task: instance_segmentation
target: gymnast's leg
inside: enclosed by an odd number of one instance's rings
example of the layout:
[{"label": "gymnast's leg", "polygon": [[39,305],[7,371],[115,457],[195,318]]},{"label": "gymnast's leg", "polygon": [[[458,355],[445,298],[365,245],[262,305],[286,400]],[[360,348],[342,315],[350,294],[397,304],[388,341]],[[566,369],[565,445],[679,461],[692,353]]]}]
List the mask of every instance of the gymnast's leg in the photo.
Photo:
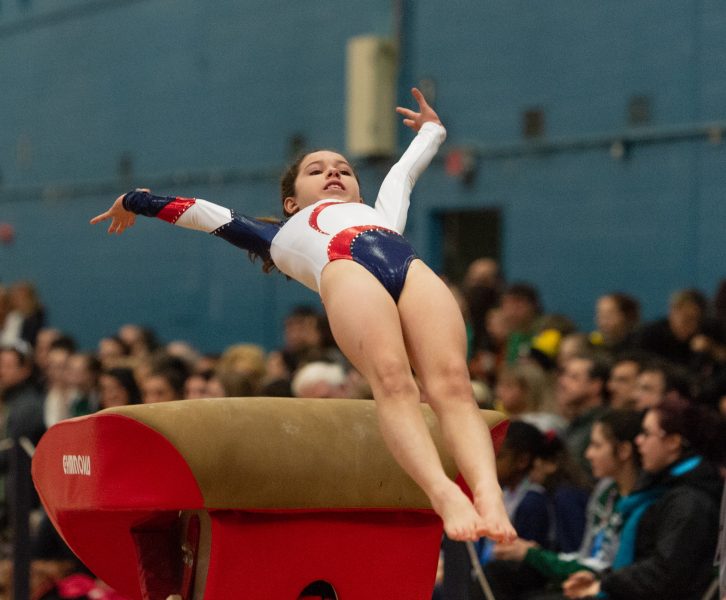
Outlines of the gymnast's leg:
[{"label": "gymnast's leg", "polygon": [[405,346],[396,304],[380,283],[364,268],[350,260],[337,260],[327,265],[321,277],[321,294],[333,335],[341,349],[352,363],[368,380],[375,398],[379,423],[384,440],[396,460],[428,496],[434,509],[444,521],[444,527],[449,538],[460,540],[478,539],[477,531],[480,527],[479,516],[473,506],[457,485],[447,477],[421,412],[419,391],[412,374]]},{"label": "gymnast's leg", "polygon": [[501,490],[497,480],[494,453],[489,430],[480,417],[479,410],[474,400],[466,360],[466,340],[464,323],[457,303],[443,281],[419,259],[411,263],[398,305],[404,336],[411,362],[422,385],[425,397],[437,415],[447,447],[474,495],[474,505],[482,519],[479,534],[498,540],[510,539],[515,535],[504,508]]}]

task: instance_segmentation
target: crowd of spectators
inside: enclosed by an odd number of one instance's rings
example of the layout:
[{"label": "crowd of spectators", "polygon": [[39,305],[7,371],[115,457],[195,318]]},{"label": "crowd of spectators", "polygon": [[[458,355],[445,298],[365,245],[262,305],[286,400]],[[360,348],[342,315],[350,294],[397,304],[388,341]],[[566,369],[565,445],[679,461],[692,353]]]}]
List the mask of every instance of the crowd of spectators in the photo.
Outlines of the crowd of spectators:
[{"label": "crowd of spectators", "polygon": [[[525,561],[527,551],[537,550],[537,559],[582,551],[581,545],[593,544],[592,520],[608,521],[601,511],[593,518],[593,503],[613,507],[616,499],[640,488],[630,480],[621,495],[603,473],[596,444],[614,446],[617,428],[610,413],[636,415],[661,435],[679,435],[680,449],[660,470],[697,455],[712,467],[717,487],[722,488],[717,469],[723,466],[723,425],[726,414],[726,279],[711,298],[696,289],[675,290],[661,319],[642,323],[638,299],[619,290],[604,294],[593,303],[593,327],[582,330],[565,315],[547,313],[533,284],[505,281],[495,261],[485,258],[473,261],[460,285],[450,284],[461,306],[469,334],[468,358],[474,396],[481,407],[503,411],[514,424],[497,465],[512,520],[520,524],[520,539],[510,548],[480,542],[478,560],[501,598],[560,598],[563,582],[570,598],[593,591],[587,585],[612,585],[614,598],[630,598],[627,577],[607,584],[610,565],[598,564],[596,583],[571,570],[556,570],[562,577],[546,577]],[[1,526],[6,554],[12,546],[8,525],[8,448],[22,438],[35,445],[47,428],[62,420],[117,406],[198,398],[253,396],[276,396],[372,398],[369,386],[337,349],[323,313],[315,307],[301,306],[288,313],[279,347],[270,351],[245,341],[205,355],[188,342],[159,340],[153,328],[129,323],[100,339],[94,348],[79,348],[73,333],[53,323],[30,282],[0,286],[0,465],[3,477]],[[79,568],[39,514],[33,549],[36,579],[48,587]],[[457,569],[456,561],[470,559],[449,543],[443,566],[444,580],[436,589],[440,598],[480,598],[470,565]],[[633,554],[624,569],[636,569],[654,545],[635,541]],[[713,560],[718,517],[717,498],[704,512],[714,509],[713,535],[699,541]],[[713,429],[717,442],[701,447],[679,423],[684,417],[703,439]],[[630,452],[622,464],[637,465],[641,440],[629,438]],[[652,486],[661,473],[644,469],[638,475]],[[665,402],[679,406],[670,422],[662,411]],[[466,583],[454,582],[449,573],[464,572]],[[510,582],[536,582],[512,592]],[[672,589],[680,589],[672,574],[664,578]],[[586,555],[574,562],[589,569]]]}]

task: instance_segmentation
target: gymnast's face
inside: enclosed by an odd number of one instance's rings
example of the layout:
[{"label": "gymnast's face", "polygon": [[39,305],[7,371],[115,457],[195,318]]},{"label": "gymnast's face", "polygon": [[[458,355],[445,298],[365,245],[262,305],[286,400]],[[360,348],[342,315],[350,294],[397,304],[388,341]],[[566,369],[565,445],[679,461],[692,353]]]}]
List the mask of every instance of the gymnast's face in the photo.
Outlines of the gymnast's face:
[{"label": "gymnast's face", "polygon": [[362,202],[359,185],[353,170],[347,160],[341,155],[331,151],[323,150],[311,153],[305,156],[300,164],[297,176],[295,180],[295,195],[284,198],[284,207],[287,214],[292,214],[323,199],[339,200],[346,202]]}]

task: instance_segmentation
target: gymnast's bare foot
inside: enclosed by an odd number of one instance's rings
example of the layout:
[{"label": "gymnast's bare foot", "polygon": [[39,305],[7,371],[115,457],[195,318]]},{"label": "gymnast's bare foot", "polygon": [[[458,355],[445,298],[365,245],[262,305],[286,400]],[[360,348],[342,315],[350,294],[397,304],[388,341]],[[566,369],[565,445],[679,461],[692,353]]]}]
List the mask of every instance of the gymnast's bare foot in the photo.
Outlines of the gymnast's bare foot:
[{"label": "gymnast's bare foot", "polygon": [[477,529],[477,534],[482,537],[487,537],[498,542],[511,542],[515,540],[517,536],[516,532],[511,523],[505,509],[502,496],[501,490],[497,487],[493,489],[488,489],[474,493],[474,506],[479,516],[481,528]]},{"label": "gymnast's bare foot", "polygon": [[439,494],[432,501],[433,508],[442,519],[444,523],[444,528],[447,538],[458,541],[477,541],[481,535],[478,531],[484,527],[484,522],[470,501],[457,485],[452,482],[451,486]]}]

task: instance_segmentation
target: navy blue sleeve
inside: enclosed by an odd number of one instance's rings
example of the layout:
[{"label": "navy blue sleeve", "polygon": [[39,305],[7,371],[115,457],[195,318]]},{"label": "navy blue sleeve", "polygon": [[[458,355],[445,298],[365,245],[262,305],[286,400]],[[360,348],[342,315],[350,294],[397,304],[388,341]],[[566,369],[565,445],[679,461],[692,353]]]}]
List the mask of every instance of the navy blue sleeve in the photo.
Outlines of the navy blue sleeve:
[{"label": "navy blue sleeve", "polygon": [[127,210],[134,213],[149,217],[156,217],[160,211],[177,198],[171,197],[166,197],[156,196],[147,192],[135,190],[126,194],[122,200],[123,206]]},{"label": "navy blue sleeve", "polygon": [[238,247],[248,251],[267,260],[270,256],[270,247],[273,239],[281,227],[279,223],[271,223],[237,214],[232,211],[232,220],[212,232],[212,234],[221,238]]},{"label": "navy blue sleeve", "polygon": [[126,194],[122,201],[125,209],[134,213],[149,217],[155,217],[181,227],[197,230],[212,234],[225,240],[232,244],[266,260],[270,259],[270,247],[273,239],[280,229],[281,222],[270,222],[237,214],[229,209],[202,199],[175,197],[166,197],[156,196],[147,192],[135,190]]}]

